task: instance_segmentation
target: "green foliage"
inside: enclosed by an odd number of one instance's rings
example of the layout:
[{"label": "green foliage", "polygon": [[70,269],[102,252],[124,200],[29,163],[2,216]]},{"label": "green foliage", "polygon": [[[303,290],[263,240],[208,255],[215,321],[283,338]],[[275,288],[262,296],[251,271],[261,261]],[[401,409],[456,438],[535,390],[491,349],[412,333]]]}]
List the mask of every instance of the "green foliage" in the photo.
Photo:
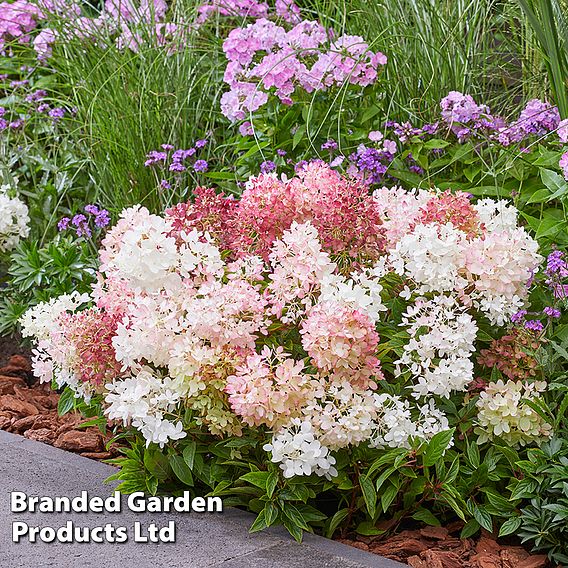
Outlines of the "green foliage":
[{"label": "green foliage", "polygon": [[96,261],[86,241],[60,236],[41,248],[36,242],[30,240],[22,242],[17,249],[12,253],[8,269],[9,283],[4,289],[0,302],[0,333],[7,333],[16,327],[18,320],[29,307],[63,294],[75,291],[86,292],[94,280]]},{"label": "green foliage", "polygon": [[541,51],[551,90],[563,118],[568,117],[568,87],[566,79],[568,72],[568,20],[566,16],[566,3],[562,0],[517,0],[523,11],[530,27],[536,39],[537,44]]},{"label": "green foliage", "polygon": [[534,543],[534,550],[547,553],[551,560],[563,564],[568,563],[568,442],[566,437],[552,439],[540,448],[528,450],[525,460],[516,462],[523,477],[512,480],[510,486],[512,498],[523,499],[526,504],[515,517],[510,520],[510,532],[514,532],[525,542]]}]

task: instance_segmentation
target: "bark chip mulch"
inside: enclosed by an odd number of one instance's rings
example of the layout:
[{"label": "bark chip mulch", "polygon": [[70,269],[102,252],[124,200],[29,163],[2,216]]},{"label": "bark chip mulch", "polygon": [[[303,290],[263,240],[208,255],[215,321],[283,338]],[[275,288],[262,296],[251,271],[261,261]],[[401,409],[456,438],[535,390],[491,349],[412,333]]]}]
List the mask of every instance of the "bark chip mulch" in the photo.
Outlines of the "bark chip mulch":
[{"label": "bark chip mulch", "polygon": [[107,441],[96,427],[80,428],[81,423],[88,422],[76,412],[71,412],[62,416],[58,416],[57,409],[59,395],[50,388],[49,384],[32,383],[30,360],[22,355],[12,355],[4,366],[0,368],[0,429],[21,435],[29,439],[49,444],[61,449],[77,453],[85,457],[102,460],[113,457],[118,454],[114,448],[104,449]]},{"label": "bark chip mulch", "polygon": [[546,556],[531,554],[521,546],[501,544],[485,531],[480,537],[461,540],[458,536],[463,524],[455,523],[446,527],[426,527],[414,530],[406,530],[388,537],[371,537],[357,536],[352,539],[337,539],[341,542],[407,564],[413,568],[544,568],[550,566]]}]

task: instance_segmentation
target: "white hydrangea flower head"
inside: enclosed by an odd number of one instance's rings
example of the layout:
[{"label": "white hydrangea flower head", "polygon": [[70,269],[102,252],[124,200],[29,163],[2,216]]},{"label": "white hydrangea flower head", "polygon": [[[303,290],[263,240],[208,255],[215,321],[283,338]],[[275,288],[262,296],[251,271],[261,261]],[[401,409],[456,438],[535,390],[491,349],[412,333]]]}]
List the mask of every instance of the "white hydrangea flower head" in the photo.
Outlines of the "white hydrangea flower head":
[{"label": "white hydrangea flower head", "polygon": [[473,379],[473,364],[469,358],[475,350],[475,342],[478,330],[475,320],[453,296],[437,295],[430,300],[420,297],[416,299],[414,304],[409,306],[403,315],[401,325],[407,329],[411,339],[404,346],[404,351],[400,359],[395,362],[401,373],[403,368],[411,372],[414,379],[413,394],[417,397],[433,394],[449,398],[452,391],[464,391]]},{"label": "white hydrangea flower head", "polygon": [[546,382],[538,381],[531,383],[509,380],[505,382],[499,380],[489,384],[486,389],[482,391],[476,404],[478,411],[476,432],[479,436],[478,443],[483,443],[498,438],[517,448],[532,443],[540,444],[552,435],[552,426],[547,422],[525,402],[539,399],[541,394],[546,390]]},{"label": "white hydrangea flower head", "polygon": [[56,326],[58,326],[57,320],[60,315],[65,312],[73,312],[79,307],[90,301],[90,296],[75,291],[70,294],[64,294],[45,302],[40,303],[26,311],[19,320],[21,327],[21,332],[23,337],[31,337],[37,340],[44,340],[48,339]]},{"label": "white hydrangea flower head", "polygon": [[10,197],[8,193],[10,186],[5,185],[0,187],[0,252],[4,252],[12,250],[19,244],[20,240],[28,237],[30,229],[29,224],[30,223],[29,212],[27,205],[17,197]]},{"label": "white hydrangea flower head", "polygon": [[463,290],[467,285],[467,280],[462,276],[461,271],[463,267],[467,240],[465,233],[455,228],[450,222],[441,226],[433,224],[424,225],[419,224],[410,232],[402,236],[390,252],[389,260],[397,274],[408,278],[418,284],[418,293]]},{"label": "white hydrangea flower head", "polygon": [[295,476],[307,476],[314,474],[330,479],[338,474],[335,466],[336,460],[330,453],[328,448],[320,443],[316,437],[312,426],[308,420],[301,421],[297,418],[291,421],[290,425],[282,429],[274,435],[272,442],[263,446],[264,451],[272,453],[271,462],[279,463],[285,478],[291,478]]},{"label": "white hydrangea flower head", "polygon": [[187,392],[183,381],[171,379],[170,377],[159,378],[149,367],[142,367],[136,375],[120,380],[115,381],[106,385],[105,402],[107,406],[105,413],[110,420],[121,420],[125,425],[130,424],[141,431],[145,438],[148,445],[153,442],[163,447],[167,441],[180,439],[186,436],[181,422],[174,423],[164,418],[164,414],[174,412],[176,408]]},{"label": "white hydrangea flower head", "polygon": [[514,206],[509,204],[506,200],[494,200],[490,198],[486,198],[478,201],[473,206],[477,212],[481,221],[487,233],[498,232],[511,232],[517,228],[518,211]]}]

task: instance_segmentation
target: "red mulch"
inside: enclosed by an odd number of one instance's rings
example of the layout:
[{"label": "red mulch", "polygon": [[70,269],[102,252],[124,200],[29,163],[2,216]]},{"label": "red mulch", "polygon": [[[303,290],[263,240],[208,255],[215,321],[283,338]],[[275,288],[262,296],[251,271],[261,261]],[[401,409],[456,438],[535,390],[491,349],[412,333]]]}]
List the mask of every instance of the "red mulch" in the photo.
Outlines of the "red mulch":
[{"label": "red mulch", "polygon": [[49,384],[31,383],[31,368],[28,358],[20,355],[12,355],[4,366],[0,368],[0,429],[22,435],[27,438],[49,444],[65,450],[75,452],[85,457],[102,460],[116,456],[119,452],[111,446],[107,451],[105,446],[108,441],[96,427],[78,428],[80,424],[87,421],[79,413],[71,412],[63,416],[58,416],[57,409],[59,395],[52,391]]},{"label": "red mulch", "polygon": [[543,568],[550,565],[545,555],[531,554],[521,546],[501,544],[486,532],[479,537],[460,540],[459,535],[463,523],[455,523],[447,527],[426,527],[414,530],[405,530],[392,536],[366,537],[357,535],[352,539],[338,539],[343,543],[407,564],[413,568]]}]

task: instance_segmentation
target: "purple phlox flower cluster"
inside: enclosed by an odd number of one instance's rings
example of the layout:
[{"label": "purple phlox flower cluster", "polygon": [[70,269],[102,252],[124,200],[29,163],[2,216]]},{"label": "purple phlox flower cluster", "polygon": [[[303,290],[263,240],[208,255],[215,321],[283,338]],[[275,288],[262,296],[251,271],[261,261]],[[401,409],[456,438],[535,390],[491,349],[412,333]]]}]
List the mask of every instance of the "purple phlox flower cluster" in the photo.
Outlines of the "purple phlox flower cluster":
[{"label": "purple phlox flower cluster", "polygon": [[421,176],[424,172],[423,168],[417,163],[412,154],[413,153],[409,153],[406,157],[405,159],[408,165],[408,170],[413,173],[415,173]]},{"label": "purple phlox flower cluster", "polygon": [[10,82],[10,87],[14,89],[27,86],[29,85],[29,80],[25,79],[23,80],[14,80]]},{"label": "purple phlox flower cluster", "polygon": [[520,310],[514,314],[510,318],[512,323],[518,323],[522,322],[527,314],[527,310],[521,309],[523,310]]},{"label": "purple phlox flower cluster", "polygon": [[233,121],[242,120],[267,103],[270,94],[275,94],[283,104],[292,105],[294,92],[298,87],[309,93],[317,89],[321,90],[347,82],[363,86],[373,84],[378,76],[379,67],[386,64],[386,58],[382,53],[370,51],[367,43],[361,37],[344,35],[334,40],[320,23],[313,21],[301,21],[288,30],[262,17],[252,24],[232,30],[222,45],[228,61],[223,80],[231,87],[223,96],[220,104],[223,114]]},{"label": "purple phlox flower cluster", "polygon": [[381,147],[368,147],[363,144],[359,145],[356,152],[349,157],[351,164],[348,170],[349,174],[354,177],[367,184],[376,184],[382,182],[389,166],[393,159],[396,151],[396,143],[383,138]]},{"label": "purple phlox flower cluster", "polygon": [[53,122],[57,122],[65,116],[65,109],[58,107],[51,109],[48,113],[48,114],[53,120]]},{"label": "purple phlox flower cluster", "polygon": [[[530,100],[514,122],[507,123],[500,117],[493,115],[487,105],[478,105],[470,95],[465,95],[457,91],[452,91],[440,102],[441,116],[444,122],[461,142],[475,135],[494,138],[503,146],[508,146],[514,143],[519,143],[531,136],[544,136],[560,128],[560,116],[557,108],[549,103],[536,99]],[[559,136],[568,136],[568,128],[560,130]],[[422,130],[426,132],[425,126]]]},{"label": "purple phlox flower cluster", "polygon": [[338,149],[338,144],[335,140],[331,139],[330,139],[321,145],[321,150],[327,150],[331,152],[333,152]]},{"label": "purple phlox flower cluster", "polygon": [[202,159],[197,159],[199,160],[196,160],[193,166],[194,170],[197,172],[204,172],[208,170],[208,163],[207,161]]},{"label": "purple phlox flower cluster", "polygon": [[21,118],[19,118],[9,123],[9,128],[13,130],[17,130],[21,128],[24,124],[24,120]]},{"label": "purple phlox flower cluster", "polygon": [[465,140],[474,132],[481,131],[489,133],[497,131],[504,124],[502,120],[491,115],[490,108],[486,105],[478,105],[470,95],[465,95],[457,91],[452,91],[440,101],[441,117],[455,135],[460,140]]},{"label": "purple phlox flower cluster", "polygon": [[77,236],[81,237],[82,236],[90,237],[93,234],[89,226],[86,216],[82,214],[77,214],[72,218],[71,223],[75,228]]}]

